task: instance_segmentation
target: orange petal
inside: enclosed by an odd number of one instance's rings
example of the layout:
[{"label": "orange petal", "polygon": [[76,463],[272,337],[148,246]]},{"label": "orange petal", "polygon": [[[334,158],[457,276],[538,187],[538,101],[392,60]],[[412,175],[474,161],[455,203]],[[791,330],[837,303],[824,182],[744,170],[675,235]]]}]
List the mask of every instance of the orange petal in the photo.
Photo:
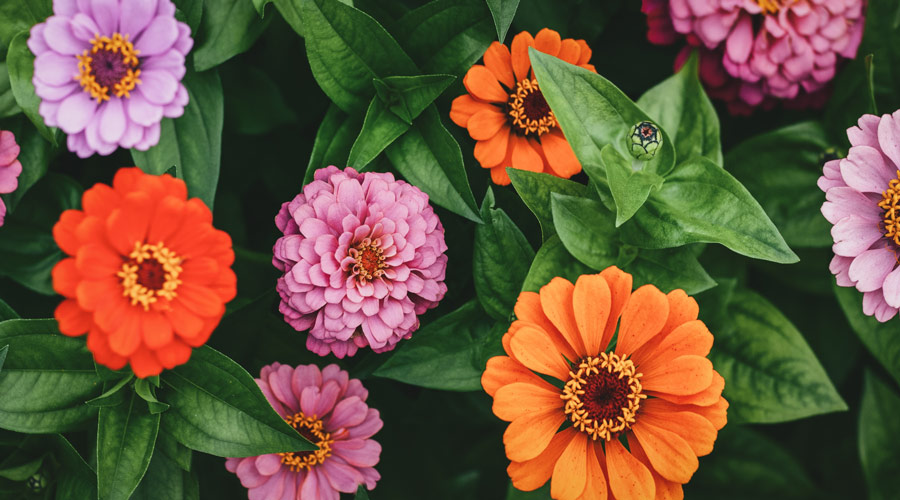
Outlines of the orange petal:
[{"label": "orange petal", "polygon": [[507,122],[506,116],[495,108],[494,109],[481,111],[473,115],[468,122],[468,131],[470,136],[474,139],[480,141],[486,141],[498,134]]},{"label": "orange petal", "polygon": [[204,324],[202,320],[178,301],[170,302],[171,308],[164,313],[170,321],[176,334],[177,334],[186,341],[195,337],[201,332]]},{"label": "orange petal", "polygon": [[561,431],[554,436],[544,451],[534,459],[523,462],[513,462],[508,466],[507,471],[515,488],[524,491],[532,491],[543,486],[550,477],[556,464],[563,452],[574,438],[577,432],[571,427]]},{"label": "orange petal", "polygon": [[133,310],[130,314],[125,314],[121,322],[116,329],[111,331],[108,338],[110,347],[112,351],[121,356],[130,357],[137,350],[141,343],[141,314]]},{"label": "orange petal", "polygon": [[121,193],[127,193],[136,190],[141,179],[145,175],[140,169],[135,167],[129,168],[122,168],[118,170],[113,180],[113,186],[115,190]]},{"label": "orange petal", "polygon": [[596,68],[591,64],[584,64],[579,66],[585,69],[594,73],[597,73]]},{"label": "orange petal", "polygon": [[718,401],[715,404],[707,406],[696,406],[691,410],[703,416],[712,423],[716,430],[721,430],[727,423],[727,410],[729,403],[725,399],[720,397]]},{"label": "orange petal", "polygon": [[607,500],[609,497],[609,489],[606,478],[605,464],[606,460],[602,450],[601,445],[597,442],[588,443],[586,478],[586,485],[579,500]]},{"label": "orange petal", "polygon": [[560,397],[561,391],[545,382],[541,385],[530,383],[519,383],[507,384],[495,392],[492,408],[495,415],[499,418],[506,421],[512,421],[530,413],[536,413],[563,408],[563,401]]},{"label": "orange petal", "polygon": [[700,392],[709,387],[713,378],[713,371],[712,364],[707,358],[693,355],[687,355],[675,359],[665,364],[653,365],[644,372],[644,367],[637,367],[644,373],[641,381],[644,389],[648,391],[655,391],[677,395],[688,395]]},{"label": "orange petal", "polygon": [[224,312],[224,305],[220,297],[208,288],[203,286],[198,286],[188,282],[184,282],[178,286],[176,301],[180,302],[195,314],[205,318],[221,316]]},{"label": "orange petal", "polygon": [[512,167],[517,169],[535,172],[543,172],[545,163],[536,149],[540,147],[534,140],[519,136],[510,137],[515,140],[512,158]]},{"label": "orange petal", "polygon": [[490,168],[491,179],[494,184],[506,186],[511,184],[511,179],[510,179],[506,170],[506,167],[502,166]]},{"label": "orange petal", "polygon": [[92,279],[115,278],[115,276],[122,268],[123,261],[122,257],[105,244],[101,243],[90,243],[81,247],[76,256],[76,265],[80,274],[87,279]]},{"label": "orange petal", "polygon": [[54,291],[66,297],[73,298],[76,296],[76,288],[81,279],[81,276],[78,271],[76,265],[76,260],[73,258],[65,258],[57,263],[53,268],[51,272]]},{"label": "orange petal", "polygon": [[183,282],[187,282],[196,285],[206,285],[218,278],[220,270],[220,266],[215,259],[208,257],[199,257],[187,261],[182,264],[182,272],[179,277]]},{"label": "orange petal", "polygon": [[685,440],[673,432],[654,426],[640,419],[633,425],[632,430],[643,448],[654,470],[666,479],[683,484],[687,483],[700,464],[696,455]]},{"label": "orange petal", "polygon": [[74,299],[66,299],[58,305],[54,312],[54,316],[57,321],[60,332],[65,335],[74,337],[83,335],[88,332],[93,323],[91,314],[83,310]]},{"label": "orange petal", "polygon": [[615,352],[621,355],[631,355],[641,346],[659,332],[665,324],[668,314],[668,302],[665,295],[653,285],[644,285],[633,292],[624,308]]},{"label": "orange petal", "polygon": [[488,48],[483,57],[485,65],[494,75],[498,81],[510,89],[514,88],[516,82],[512,68],[511,55],[507,46],[495,40]]},{"label": "orange petal", "polygon": [[533,46],[536,42],[529,32],[523,31],[515,36],[511,44],[511,56],[512,64],[516,81],[521,81],[529,78],[529,72],[531,68],[530,60],[528,52],[528,47]]},{"label": "orange petal", "polygon": [[717,437],[717,431],[711,422],[699,414],[688,411],[672,411],[672,406],[679,407],[668,403],[656,404],[661,400],[653,399],[645,402],[641,407],[640,421],[675,433],[687,442],[696,456],[704,456],[712,452],[714,443]]},{"label": "orange petal", "polygon": [[683,355],[697,355],[707,357],[713,344],[713,337],[704,323],[698,319],[682,324],[669,333],[658,335],[635,352],[632,357],[643,369],[658,364],[663,364]]},{"label": "orange petal", "polygon": [[92,242],[106,241],[106,234],[105,223],[106,219],[101,219],[98,217],[90,216],[83,219],[76,229],[76,235],[79,241],[79,246],[82,244]]},{"label": "orange petal", "polygon": [[592,55],[592,51],[588,45],[585,40],[574,40],[579,46],[581,48],[579,58],[576,64],[581,65],[587,64]]},{"label": "orange petal", "polygon": [[510,339],[510,348],[515,359],[533,371],[554,377],[560,380],[567,380],[570,367],[556,348],[546,333],[536,328],[529,326],[525,326],[516,331]]},{"label": "orange petal", "polygon": [[616,267],[612,266],[600,272],[600,276],[606,280],[609,286],[611,293],[611,302],[610,311],[606,326],[600,346],[600,352],[605,351],[616,331],[616,326],[623,309],[631,294],[632,290],[632,276]]},{"label": "orange petal", "polygon": [[82,211],[70,209],[64,211],[60,216],[60,220],[55,224],[52,231],[54,239],[59,247],[67,254],[73,256],[77,253],[80,243],[76,232],[77,228],[84,219],[85,215]]},{"label": "orange petal", "polygon": [[114,278],[99,280],[83,280],[79,282],[76,288],[76,295],[80,306],[87,311],[93,311],[99,307],[101,303],[105,303],[115,298],[121,297],[122,290],[118,283]]},{"label": "orange petal", "polygon": [[172,342],[174,335],[171,325],[167,318],[162,313],[156,312],[151,312],[143,315],[141,328],[144,342],[150,349],[158,349]]},{"label": "orange petal", "polygon": [[491,108],[495,108],[495,106],[475,99],[467,93],[454,99],[451,106],[450,117],[454,123],[461,127],[467,127],[468,121],[471,116],[480,111],[486,110]]},{"label": "orange petal", "polygon": [[577,279],[572,298],[576,322],[588,356],[596,356],[600,351],[603,332],[608,319],[611,300],[611,294],[607,282],[599,275],[582,275]]},{"label": "orange petal", "polygon": [[586,484],[587,462],[587,452],[588,438],[586,434],[578,432],[560,456],[554,468],[551,483],[551,496],[558,500],[574,500],[583,492]]},{"label": "orange petal", "polygon": [[508,93],[502,88],[497,79],[491,71],[482,65],[474,65],[468,71],[463,80],[464,86],[471,95],[476,98],[487,102],[506,103],[509,97]]},{"label": "orange petal", "polygon": [[118,370],[125,366],[127,362],[127,358],[116,354],[109,348],[107,336],[102,332],[96,329],[91,329],[88,333],[86,345],[93,355],[96,362],[113,370]]},{"label": "orange petal", "polygon": [[181,179],[175,178],[168,174],[165,174],[157,177],[161,182],[164,191],[167,195],[172,196],[186,202],[188,193],[186,183]]},{"label": "orange petal", "polygon": [[631,453],[636,458],[650,470],[654,480],[656,495],[656,500],[683,500],[684,496],[681,484],[665,479],[654,470],[645,452],[638,441],[633,434],[627,434],[627,440]]},{"label": "orange petal", "polygon": [[570,64],[575,64],[578,62],[581,52],[581,47],[574,39],[565,39],[561,41],[561,45],[559,53],[556,57]]},{"label": "orange petal", "polygon": [[490,138],[486,140],[479,140],[476,144],[474,150],[474,156],[484,168],[490,168],[498,166],[502,163],[507,154],[510,134],[510,130],[508,125],[504,123],[499,131]]},{"label": "orange petal", "polygon": [[540,289],[540,296],[542,308],[547,317],[563,336],[580,357],[586,356],[586,349],[577,325],[573,305],[574,285],[564,278],[556,277]]},{"label": "orange petal", "polygon": [[182,223],[182,219],[186,202],[173,196],[167,196],[160,200],[156,207],[154,214],[150,222],[147,234],[147,241],[152,244],[167,241],[171,235],[177,231]]},{"label": "orange petal", "polygon": [[669,315],[666,324],[663,328],[663,333],[669,332],[678,326],[689,321],[697,320],[699,312],[699,307],[696,300],[689,296],[682,289],[677,289],[667,293],[667,299],[669,303]]},{"label": "orange petal", "polygon": [[503,386],[518,382],[527,383],[532,383],[539,386],[544,381],[518,362],[511,358],[506,356],[496,356],[489,359],[481,379],[482,386],[489,395],[493,397],[498,389]]},{"label": "orange petal", "polygon": [[606,450],[607,468],[610,488],[616,500],[655,500],[655,486],[653,477],[647,467],[630,454],[616,438],[606,443]]},{"label": "orange petal", "polygon": [[565,420],[565,414],[560,407],[536,413],[528,413],[516,419],[509,425],[504,433],[503,438],[507,457],[512,461],[521,462],[535,458],[545,450],[561,425]]},{"label": "orange petal", "polygon": [[192,350],[189,346],[177,340],[175,340],[164,347],[157,349],[155,353],[157,358],[165,369],[170,369],[183,364],[189,360]]},{"label": "orange petal", "polygon": [[555,57],[559,54],[561,46],[561,38],[558,32],[555,31],[548,28],[544,28],[535,35],[535,48],[540,51]]},{"label": "orange petal", "polygon": [[98,183],[83,193],[82,200],[82,207],[86,215],[91,216],[95,216],[104,219],[115,209],[121,204],[122,198],[120,194],[116,192],[108,185]]},{"label": "orange petal", "polygon": [[221,269],[215,281],[208,286],[213,292],[217,294],[221,301],[228,302],[235,298],[236,294],[236,286],[237,280],[236,275],[233,270],[229,268]]},{"label": "orange petal", "polygon": [[517,318],[522,321],[534,324],[547,333],[560,353],[571,361],[577,361],[579,357],[562,335],[544,313],[541,303],[540,294],[533,292],[522,292],[519,296],[514,309],[514,313]]},{"label": "orange petal", "polygon": [[709,387],[697,393],[688,395],[676,395],[664,393],[658,393],[654,391],[645,391],[649,395],[655,396],[677,404],[687,404],[701,406],[709,406],[717,403],[721,397],[725,384],[724,378],[717,372],[713,370],[712,380]]},{"label": "orange petal", "polygon": [[129,362],[133,371],[138,378],[144,378],[160,374],[163,368],[161,363],[158,361],[153,352],[145,348],[142,348],[129,357]]},{"label": "orange petal", "polygon": [[541,136],[541,144],[544,153],[551,168],[557,176],[567,179],[580,172],[582,168],[571,147],[560,130],[555,130],[550,133]]},{"label": "orange petal", "polygon": [[127,255],[133,251],[136,242],[144,243],[153,207],[153,202],[147,194],[139,192],[127,194],[121,206],[113,211],[106,220],[106,238],[121,255]]}]

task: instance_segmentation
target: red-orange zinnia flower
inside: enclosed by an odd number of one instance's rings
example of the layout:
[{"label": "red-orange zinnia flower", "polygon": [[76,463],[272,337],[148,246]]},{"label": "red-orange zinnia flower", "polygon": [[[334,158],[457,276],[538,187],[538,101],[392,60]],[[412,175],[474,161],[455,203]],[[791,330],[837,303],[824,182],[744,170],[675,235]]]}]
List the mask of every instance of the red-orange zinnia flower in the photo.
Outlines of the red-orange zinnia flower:
[{"label": "red-orange zinnia flower", "polygon": [[82,210],[66,210],[52,230],[56,243],[69,256],[55,266],[52,273],[54,289],[66,298],[54,311],[60,331],[69,336],[87,335],[87,345],[98,363],[115,370],[129,363],[137,377],[148,377],[187,362],[192,348],[203,345],[224,314],[225,304],[236,295],[236,277],[231,268],[234,258],[230,235],[213,227],[211,210],[198,198],[187,200],[186,183],[169,175],[157,176],[145,174],[136,168],[123,168],[116,173],[112,186],[97,184],[83,193]]},{"label": "red-orange zinnia flower", "polygon": [[[681,485],[688,482],[698,466],[698,458],[711,452],[718,432],[726,423],[727,402],[720,396],[725,383],[707,358],[714,339],[702,321],[697,320],[698,304],[680,289],[665,295],[653,285],[645,285],[632,292],[632,276],[613,266],[596,275],[582,275],[575,284],[556,277],[538,293],[522,292],[514,309],[517,318],[501,341],[508,356],[491,357],[482,378],[483,387],[494,398],[493,411],[499,418],[511,422],[503,436],[507,456],[512,462],[507,470],[516,489],[529,491],[540,487],[551,477],[551,497],[560,500],[642,500],[683,498]],[[537,374],[558,379],[558,384],[550,383]],[[613,349],[607,349],[614,336],[618,338]]]},{"label": "red-orange zinnia flower", "polygon": [[542,94],[531,67],[528,51],[530,47],[595,72],[593,65],[588,64],[592,51],[584,40],[561,39],[558,32],[545,28],[534,37],[525,30],[514,37],[510,48],[498,42],[493,42],[484,55],[484,65],[474,65],[467,73],[463,81],[468,93],[453,100],[450,117],[457,125],[467,128],[471,137],[478,141],[473,154],[483,168],[490,168],[492,180],[497,184],[507,185],[511,182],[504,168],[508,167],[536,172],[546,172],[566,179],[581,171],[581,166],[564,136],[554,115]]}]

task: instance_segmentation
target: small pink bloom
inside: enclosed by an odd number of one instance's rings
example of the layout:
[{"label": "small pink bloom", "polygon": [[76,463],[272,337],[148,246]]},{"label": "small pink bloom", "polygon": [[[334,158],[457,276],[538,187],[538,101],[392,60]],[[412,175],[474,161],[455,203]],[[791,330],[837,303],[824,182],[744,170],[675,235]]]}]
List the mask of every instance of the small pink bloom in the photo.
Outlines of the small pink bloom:
[{"label": "small pink bloom", "polygon": [[438,304],[448,289],[444,283],[447,260],[443,226],[428,202],[428,196],[412,185],[395,179],[391,173],[359,173],[351,167],[343,170],[330,166],[316,171],[314,180],[290,202],[284,203],[276,219],[276,225],[284,234],[273,246],[273,264],[284,273],[276,285],[281,298],[280,310],[289,324],[299,331],[309,330],[306,344],[309,349],[323,356],[331,352],[340,358],[354,355],[359,348],[368,346],[377,352],[391,351],[401,339],[410,337],[419,326],[418,316]]},{"label": "small pink bloom", "polygon": [[263,368],[256,382],[274,409],[305,438],[318,446],[318,450],[226,459],[226,469],[238,475],[243,486],[248,488],[248,498],[255,500],[339,500],[340,493],[354,493],[361,484],[371,491],[381,477],[374,467],[380,459],[381,444],[370,438],[384,426],[377,409],[369,408],[366,402],[368,392],[358,379],[350,379],[347,372],[332,363],[321,370],[315,365],[305,365],[294,368],[276,362]]},{"label": "small pink bloom", "polygon": [[827,220],[832,223],[833,249],[835,255],[830,266],[839,286],[854,287],[864,294],[863,312],[885,323],[900,311],[900,265],[897,260],[900,249],[900,109],[891,115],[886,114],[881,117],[866,114],[858,120],[858,127],[848,128],[848,136],[852,145],[846,158],[827,162],[817,183],[827,196],[821,210]]},{"label": "small pink bloom", "polygon": [[[7,131],[0,131],[0,193],[11,193],[17,189],[18,185],[18,177],[22,171],[22,165],[17,159],[21,148],[16,143],[14,133]],[[0,197],[0,226],[3,225],[7,209],[5,204]]]}]

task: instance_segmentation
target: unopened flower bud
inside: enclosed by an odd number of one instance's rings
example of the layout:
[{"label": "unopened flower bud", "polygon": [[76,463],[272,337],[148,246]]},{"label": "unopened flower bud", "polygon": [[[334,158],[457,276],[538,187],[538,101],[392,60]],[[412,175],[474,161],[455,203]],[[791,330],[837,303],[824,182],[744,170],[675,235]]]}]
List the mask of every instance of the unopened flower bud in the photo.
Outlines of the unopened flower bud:
[{"label": "unopened flower bud", "polygon": [[636,159],[643,160],[652,160],[663,141],[663,136],[659,133],[659,129],[654,123],[647,121],[643,121],[634,126],[631,135],[627,139],[630,152]]}]

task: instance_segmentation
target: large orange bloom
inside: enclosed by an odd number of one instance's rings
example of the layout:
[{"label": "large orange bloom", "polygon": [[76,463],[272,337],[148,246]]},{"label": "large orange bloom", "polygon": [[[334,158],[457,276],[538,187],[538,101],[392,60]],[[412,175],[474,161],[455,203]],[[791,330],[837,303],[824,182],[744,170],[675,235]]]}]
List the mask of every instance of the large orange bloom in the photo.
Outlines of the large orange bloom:
[{"label": "large orange bloom", "polygon": [[[582,275],[575,284],[557,277],[537,293],[523,292],[514,309],[517,318],[501,341],[508,356],[491,357],[482,378],[483,387],[494,398],[493,411],[499,418],[511,422],[503,436],[507,457],[512,461],[507,470],[516,489],[534,491],[552,477],[551,496],[559,500],[642,500],[683,498],[681,485],[688,482],[698,466],[698,457],[711,453],[718,430],[725,426],[727,402],[720,396],[725,383],[707,358],[714,339],[702,321],[697,320],[698,304],[679,289],[666,295],[650,284],[632,291],[632,276],[613,266],[596,275]],[[618,338],[613,349],[607,349],[614,336]],[[537,374],[559,380],[552,384]]]},{"label": "large orange bloom", "polygon": [[511,182],[504,168],[509,167],[536,172],[546,172],[566,179],[581,171],[581,167],[540,90],[530,64],[528,47],[534,46],[538,50],[595,72],[594,67],[588,63],[592,52],[584,40],[561,39],[558,32],[545,28],[534,37],[523,31],[514,37],[510,49],[498,42],[493,42],[484,55],[484,65],[474,65],[467,73],[463,81],[468,93],[453,100],[450,117],[457,125],[467,128],[471,137],[478,141],[473,154],[482,166],[490,169],[492,179],[496,184],[507,185]]},{"label": "large orange bloom", "polygon": [[99,183],[83,193],[82,210],[66,210],[52,230],[56,242],[69,257],[59,262],[52,271],[54,289],[66,298],[54,311],[60,331],[69,336],[87,335],[87,345],[98,363],[116,371],[128,363],[138,377],[148,377],[187,362],[192,348],[203,345],[224,314],[225,306],[236,295],[236,276],[230,268],[235,258],[229,234],[213,228],[211,211],[197,198],[188,200],[185,182],[167,175],[157,176],[145,174],[136,168],[123,168],[116,173],[112,187]]}]

